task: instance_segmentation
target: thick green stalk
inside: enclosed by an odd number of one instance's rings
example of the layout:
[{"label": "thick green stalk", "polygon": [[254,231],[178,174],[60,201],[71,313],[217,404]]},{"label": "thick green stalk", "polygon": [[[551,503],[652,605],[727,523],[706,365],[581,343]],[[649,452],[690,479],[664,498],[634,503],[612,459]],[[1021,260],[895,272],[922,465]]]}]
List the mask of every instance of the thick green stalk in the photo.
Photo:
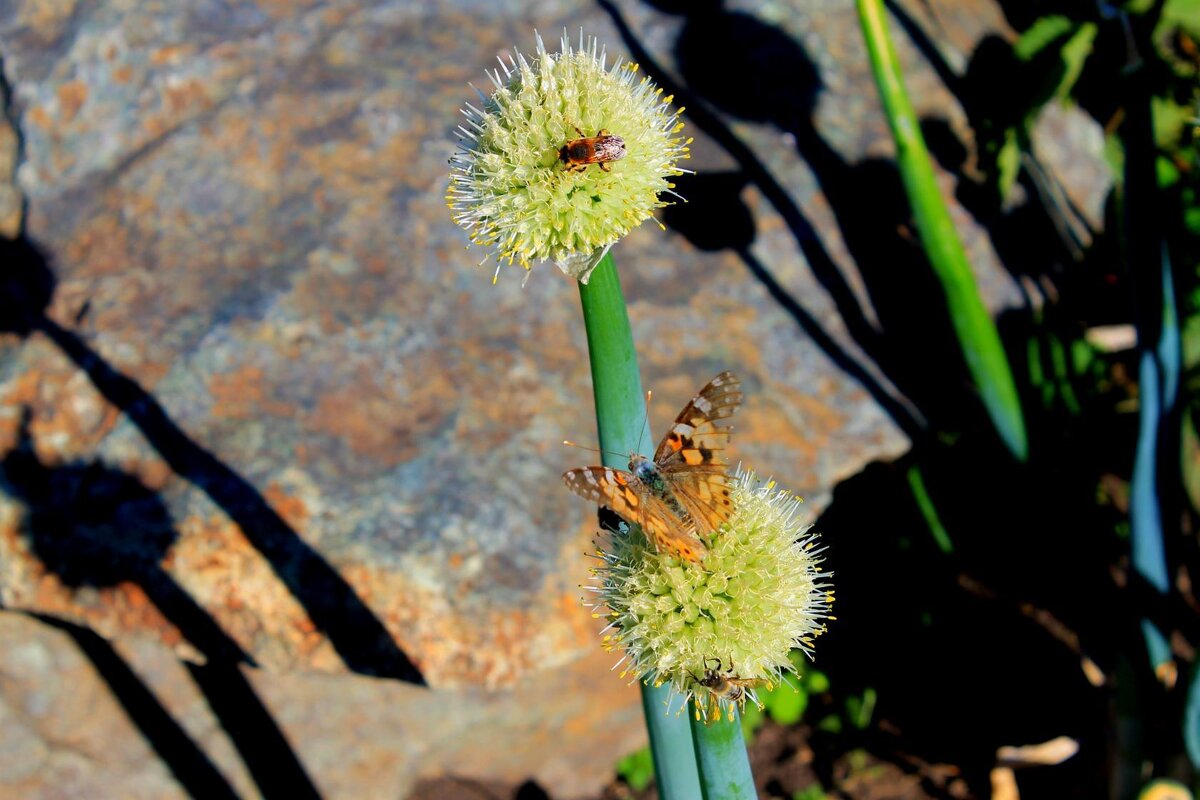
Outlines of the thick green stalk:
[{"label": "thick green stalk", "polygon": [[995,325],[981,299],[966,254],[936,182],[931,160],[921,134],[918,120],[903,84],[900,68],[888,33],[882,0],[857,0],[857,6],[873,71],[897,149],[897,161],[922,243],[943,291],[952,323],[969,369],[997,432],[1014,457],[1024,462],[1028,452],[1027,435],[1013,374]]},{"label": "thick green stalk", "polygon": [[691,721],[703,800],[754,800],[757,796],[741,726],[736,713],[733,720],[722,719],[705,724],[704,720],[697,720],[693,709],[689,704],[688,714]]},{"label": "thick green stalk", "polygon": [[[601,260],[587,283],[579,286],[590,359],[600,447],[604,452],[603,464],[623,469],[627,466],[624,456],[632,450],[647,454],[653,450],[629,319],[611,252]],[[680,714],[666,713],[671,687],[642,684],[642,700],[660,797],[664,800],[693,800],[701,795],[695,755],[688,721]]]}]

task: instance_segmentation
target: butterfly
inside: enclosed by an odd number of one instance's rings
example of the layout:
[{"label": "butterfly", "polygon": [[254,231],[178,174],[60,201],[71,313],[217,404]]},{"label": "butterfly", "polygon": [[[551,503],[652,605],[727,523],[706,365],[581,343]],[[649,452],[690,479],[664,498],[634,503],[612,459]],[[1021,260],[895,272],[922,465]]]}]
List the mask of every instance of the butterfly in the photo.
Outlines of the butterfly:
[{"label": "butterfly", "polygon": [[698,563],[708,551],[699,534],[712,534],[734,513],[730,481],[723,453],[732,429],[727,420],[737,411],[743,397],[739,379],[727,370],[717,375],[686,405],[656,449],[653,460],[635,452],[630,454],[628,471],[602,466],[582,467],[565,472],[563,478],[567,488],[583,498],[607,507],[630,523],[639,524],[659,552],[670,553],[683,560]]}]

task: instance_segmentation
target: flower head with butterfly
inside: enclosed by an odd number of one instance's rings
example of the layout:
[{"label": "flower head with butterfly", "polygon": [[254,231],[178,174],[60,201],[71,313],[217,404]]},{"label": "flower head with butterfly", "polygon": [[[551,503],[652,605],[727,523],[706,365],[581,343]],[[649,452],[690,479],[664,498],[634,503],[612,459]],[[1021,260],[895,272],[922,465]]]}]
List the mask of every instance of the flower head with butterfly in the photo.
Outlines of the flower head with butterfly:
[{"label": "flower head with butterfly", "polygon": [[679,695],[693,699],[698,718],[732,717],[732,708],[757,699],[754,688],[779,682],[783,671],[795,671],[788,652],[795,647],[811,656],[814,639],[825,631],[833,595],[816,537],[795,519],[801,501],[794,495],[739,469],[730,475],[725,453],[732,431],[730,420],[742,401],[741,383],[731,372],[723,372],[710,381],[683,409],[650,458],[633,453],[627,471],[598,466],[573,469],[564,474],[565,484],[575,493],[615,512],[622,520],[617,530],[599,540],[591,589],[595,614],[609,619],[602,638],[605,648],[621,652],[622,675],[656,684],[669,683]]}]

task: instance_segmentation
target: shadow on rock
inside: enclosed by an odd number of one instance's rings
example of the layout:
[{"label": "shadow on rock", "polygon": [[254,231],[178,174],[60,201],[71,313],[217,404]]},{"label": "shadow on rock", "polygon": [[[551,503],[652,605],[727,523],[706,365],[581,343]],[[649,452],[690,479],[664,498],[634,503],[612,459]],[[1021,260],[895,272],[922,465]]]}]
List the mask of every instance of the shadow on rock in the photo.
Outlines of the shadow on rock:
[{"label": "shadow on rock", "polygon": [[[238,666],[251,660],[159,565],[177,536],[171,517],[158,495],[133,476],[98,462],[74,462],[52,466],[39,461],[28,432],[29,412],[25,411],[17,445],[0,462],[0,488],[26,507],[20,530],[34,554],[69,587],[108,588],[127,581],[138,585],[163,616],[204,656],[206,663],[186,665],[265,797],[318,797],[316,790],[283,734]],[[77,642],[109,684],[116,697],[184,785],[209,790],[222,788],[206,758],[176,725],[164,719],[165,713],[147,688],[107,645],[75,626],[60,624]],[[167,738],[155,744],[156,734]]]},{"label": "shadow on rock", "polygon": [[[873,159],[850,165],[819,132],[812,117],[822,85],[819,71],[804,47],[787,34],[749,14],[728,11],[711,1],[705,9],[689,11],[675,47],[681,73],[692,91],[722,111],[744,119],[768,123],[793,136],[798,153],[809,166],[829,201],[842,236],[861,274],[878,324],[862,323],[851,329],[860,345],[925,416],[945,424],[973,405],[961,403],[961,389],[966,385],[965,362],[955,346],[951,326],[929,264],[916,238],[910,210],[894,163]],[[852,319],[867,319],[856,297],[839,301],[839,312],[852,308]]]},{"label": "shadow on rock", "polygon": [[67,634],[105,682],[127,715],[185,791],[194,798],[214,798],[218,800],[235,800],[238,796],[233,787],[186,731],[170,714],[153,693],[107,641],[90,629],[42,614],[31,614],[34,618]]},{"label": "shadow on rock", "polygon": [[112,367],[79,336],[45,315],[56,282],[44,256],[30,242],[23,240],[0,240],[0,262],[9,265],[0,280],[0,330],[25,335],[40,331],[85,373],[102,396],[126,415],[174,472],[205,492],[238,526],[304,608],[317,630],[328,638],[348,668],[357,673],[424,684],[423,677],[376,616],[335,569],[288,525],[252,484],[183,432],[153,395],[128,376]]},{"label": "shadow on rock", "polygon": [[701,250],[730,249],[737,253],[749,271],[763,286],[776,302],[835,364],[865,389],[875,401],[911,434],[917,430],[916,410],[884,386],[879,377],[844,348],[776,277],[751,249],[756,233],[753,215],[740,196],[749,181],[743,173],[708,173],[681,176],[675,180],[681,193],[689,199],[688,203],[669,206],[663,211],[663,222]]},{"label": "shadow on rock", "polygon": [[[878,327],[868,318],[849,283],[822,243],[815,226],[764,164],[710,106],[706,95],[674,80],[636,38],[617,6],[608,0],[599,0],[598,5],[608,14],[632,56],[663,89],[688,109],[688,120],[724,149],[739,165],[739,175],[681,176],[677,184],[689,203],[668,208],[663,220],[704,250],[734,249],[772,296],[840,367],[861,384],[911,439],[920,437],[926,422],[910,401],[845,352],[800,302],[749,249],[755,234],[753,220],[739,195],[743,185],[754,185],[782,218],[818,283],[826,290],[849,334],[868,357],[880,363],[886,344]],[[727,14],[716,1],[698,5],[686,4],[690,17],[681,36],[680,58],[697,51],[705,37],[718,36],[723,23],[742,41],[764,43],[767,51],[750,58],[766,59],[800,77],[791,87],[784,76],[765,76],[762,88],[757,88],[757,76],[737,85],[689,57],[701,83],[723,103],[756,119],[789,126],[805,115],[772,111],[764,97],[783,93],[803,111],[809,108],[820,88],[815,68],[796,44],[782,34],[744,14]],[[723,37],[714,51],[728,67],[728,58],[736,58]],[[655,2],[663,10],[677,12],[684,8],[682,4]],[[729,214],[720,216],[707,208],[708,201]]]},{"label": "shadow on rock", "polygon": [[[817,128],[813,116],[823,86],[819,70],[803,45],[782,30],[750,14],[730,10],[719,0],[692,5],[655,0],[650,4],[685,18],[674,50],[685,86],[679,87],[689,109],[689,118],[727,150],[785,219],[819,283],[827,290],[852,337],[899,390],[884,392],[868,387],[873,397],[893,400],[882,404],[914,441],[925,437],[927,418],[940,430],[991,430],[982,406],[974,399],[964,354],[960,351],[939,283],[921,245],[898,170],[891,160],[869,159],[850,164]],[[762,165],[710,109],[775,127],[792,137],[798,155],[808,164],[831,208],[842,239],[849,249],[871,304],[869,313],[818,240],[816,230]],[[630,42],[635,38],[608,0],[600,0],[600,5],[611,14],[637,61],[648,65],[657,80],[663,73]],[[764,276],[764,267],[750,269],[795,317],[794,310]],[[909,400],[916,409],[905,415]],[[1025,250],[1010,255],[1019,260]]]}]

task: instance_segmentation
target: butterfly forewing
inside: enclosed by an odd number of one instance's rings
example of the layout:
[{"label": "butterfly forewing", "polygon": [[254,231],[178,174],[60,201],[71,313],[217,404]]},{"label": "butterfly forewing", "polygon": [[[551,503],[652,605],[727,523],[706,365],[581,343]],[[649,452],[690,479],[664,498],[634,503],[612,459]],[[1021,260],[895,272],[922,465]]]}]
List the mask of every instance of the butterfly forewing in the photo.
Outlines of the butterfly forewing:
[{"label": "butterfly forewing", "polygon": [[657,449],[655,459],[678,499],[701,532],[710,534],[732,515],[733,508],[726,462],[723,453],[732,431],[729,419],[739,408],[743,396],[740,382],[734,374],[726,370],[713,378],[683,409]]},{"label": "butterfly forewing", "polygon": [[632,519],[636,521],[644,492],[633,475],[623,471],[601,466],[593,466],[568,470],[563,476],[566,486],[576,494],[585,499],[607,507],[628,520]]},{"label": "butterfly forewing", "polygon": [[715,467],[723,474],[726,462],[721,454],[727,444],[732,429],[728,420],[739,407],[742,399],[741,384],[734,374],[726,370],[713,378],[682,410],[656,450],[655,461],[663,470]]}]

